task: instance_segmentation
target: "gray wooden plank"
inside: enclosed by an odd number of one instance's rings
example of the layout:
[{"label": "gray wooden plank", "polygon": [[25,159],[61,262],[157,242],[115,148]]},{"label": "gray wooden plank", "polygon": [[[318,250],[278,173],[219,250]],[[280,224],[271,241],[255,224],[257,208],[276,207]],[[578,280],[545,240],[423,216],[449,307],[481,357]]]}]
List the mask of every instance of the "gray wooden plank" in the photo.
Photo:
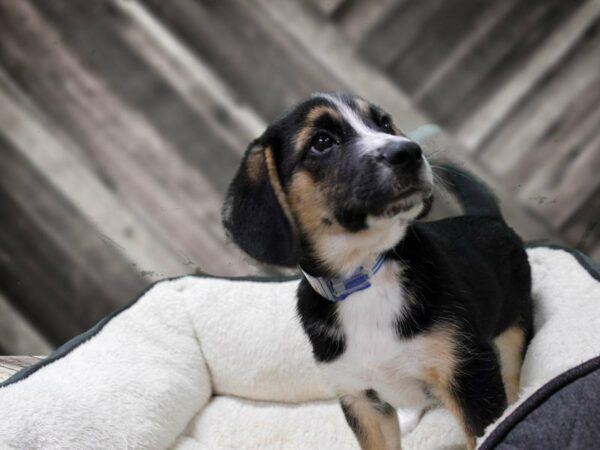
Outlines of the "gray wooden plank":
[{"label": "gray wooden plank", "polygon": [[60,344],[84,330],[117,307],[127,302],[143,289],[147,283],[122,255],[99,235],[93,225],[88,222],[48,184],[43,178],[4,138],[0,138],[0,218],[0,277],[3,281],[2,289],[15,306],[54,344]]},{"label": "gray wooden plank", "polygon": [[0,346],[3,354],[11,355],[30,354],[49,354],[52,350],[52,346],[44,336],[33,328],[27,319],[14,308],[4,294],[0,291]]},{"label": "gray wooden plank", "polygon": [[[527,184],[519,196],[525,198],[545,198],[549,200],[536,202],[529,206],[543,214],[550,224],[558,229],[566,223],[573,214],[589,202],[600,185],[600,141],[599,122],[597,120],[595,129],[584,135],[570,146],[565,146],[566,151],[556,155],[547,162],[542,170],[537,171],[535,175]],[[600,209],[595,209],[594,213],[600,217]]]},{"label": "gray wooden plank", "polygon": [[139,215],[163,241],[184,258],[192,271],[201,268],[214,273],[229,274],[254,271],[241,261],[239,252],[230,247],[224,251],[226,241],[220,221],[221,196],[199,172],[180,157],[175,149],[148,121],[142,113],[124,102],[87,68],[74,58],[66,45],[52,45],[61,37],[26,1],[4,11],[0,19],[4,24],[0,31],[1,62],[12,71],[22,89],[27,90],[35,100],[86,153],[82,156],[120,196],[125,204]]},{"label": "gray wooden plank", "polygon": [[305,0],[311,5],[321,14],[325,16],[330,17],[336,14],[343,6],[347,4],[354,3],[354,0]]},{"label": "gray wooden plank", "polygon": [[51,124],[45,123],[43,115],[0,69],[0,101],[4,106],[0,111],[0,129],[11,143],[48,182],[88,220],[96,226],[96,232],[118,249],[127,260],[143,274],[144,278],[153,279],[166,276],[170,277],[187,273],[189,269],[179,255],[171,251],[126,207],[119,200],[76,155],[80,150],[76,150],[65,136],[57,136],[57,131]]},{"label": "gray wooden plank", "polygon": [[265,128],[265,124],[244,99],[236,98],[232,91],[204,61],[180,40],[141,3],[132,0],[127,2],[116,1],[112,3],[120,12],[128,17],[127,26],[119,26],[117,32],[121,33],[122,37],[139,55],[154,70],[166,81],[193,110],[205,120],[212,130],[231,145],[241,155],[250,141],[260,134]]},{"label": "gray wooden plank", "polygon": [[[548,135],[550,139],[555,141],[561,134],[568,137],[571,132],[568,128],[564,130],[557,128],[559,123],[569,123],[570,116],[581,118],[575,121],[575,125],[583,124],[589,117],[588,110],[594,111],[594,99],[600,95],[597,88],[600,77],[596,69],[600,66],[600,38],[591,34],[587,38],[583,38],[574,52],[570,54],[556,70],[546,74],[544,80],[522,103],[496,132],[490,136],[479,154],[481,160],[501,176],[506,177],[513,182],[532,177],[534,173],[550,166],[549,162],[553,159],[558,162],[562,156],[561,151],[555,144],[545,145],[544,136]],[[568,145],[562,147],[563,151],[569,151]]]},{"label": "gray wooden plank", "polygon": [[597,19],[600,14],[600,3],[595,0],[589,0],[583,5],[566,21],[564,25],[557,28],[552,35],[536,53],[527,61],[512,76],[497,92],[485,99],[485,103],[475,110],[470,117],[463,122],[457,132],[458,139],[465,144],[467,148],[477,151],[494,131],[499,126],[507,119],[512,112],[526,97],[548,74],[556,71],[568,57],[581,42],[583,36],[596,26]]},{"label": "gray wooden plank", "polygon": [[[515,151],[516,155],[506,155],[496,167],[502,168],[506,179],[511,181],[526,180],[523,184],[526,195],[535,195],[537,175],[558,164],[563,164],[566,160],[562,158],[575,148],[578,148],[598,134],[600,125],[600,111],[597,106],[600,101],[600,74],[595,75],[589,68],[579,66],[574,60],[566,66],[573,69],[573,77],[563,73],[555,78],[551,83],[530,96],[525,104],[505,126],[505,130],[489,143],[490,150],[486,150],[485,156],[490,158],[496,153],[505,153],[507,145],[518,145],[519,151]],[[581,74],[582,70],[593,76],[590,80]],[[550,104],[549,98],[554,99]],[[583,56],[586,61],[588,56]]]},{"label": "gray wooden plank", "polygon": [[348,38],[357,43],[363,40],[367,34],[373,31],[374,27],[386,16],[400,3],[411,0],[353,0],[344,2],[343,7],[337,9],[333,18],[336,24]]},{"label": "gray wooden plank", "polygon": [[515,0],[509,0],[505,1],[492,3],[483,12],[471,26],[465,27],[469,31],[451,48],[449,48],[447,53],[437,66],[433,69],[422,72],[423,80],[419,87],[412,96],[416,102],[420,101],[432,90],[439,84],[453,71],[457,70],[457,68],[467,56],[472,53],[482,40],[493,31],[498,24],[511,10],[514,6]]},{"label": "gray wooden plank", "polygon": [[423,23],[444,7],[444,3],[436,0],[422,0],[420,1],[407,1],[399,2],[392,7],[371,30],[364,38],[358,48],[361,54],[368,60],[380,68],[387,68],[394,63],[398,56],[406,51],[414,40],[421,36],[423,31]]},{"label": "gray wooden plank", "polygon": [[[483,13],[496,16],[505,8],[513,2],[509,0],[483,2],[479,0],[462,0],[449,2],[441,2],[441,7],[419,24],[422,30],[428,30],[414,36],[408,46],[395,57],[389,66],[388,73],[407,93],[419,92],[418,100],[427,96],[429,91],[421,89],[431,74],[436,74],[448,55],[465,40],[483,18]],[[395,45],[391,41],[388,45]]]},{"label": "gray wooden plank", "polygon": [[562,226],[561,230],[567,237],[572,244],[581,251],[594,257],[598,263],[600,260],[598,250],[600,243],[600,185],[589,197],[587,202],[581,205],[578,211],[571,215],[568,221]]},{"label": "gray wooden plank", "polygon": [[260,115],[269,121],[275,118],[286,108],[316,91],[345,89],[344,85],[312,57],[310,50],[303,49],[266,15],[258,13],[249,2],[236,2],[232,0],[212,0],[201,2],[189,0],[176,0],[169,2],[154,0],[143,0],[145,4],[208,64],[213,67],[218,74],[237,94],[253,105]]},{"label": "gray wooden plank", "polygon": [[453,128],[458,126],[484,102],[485,98],[500,88],[513,73],[518,73],[522,64],[542,45],[545,40],[577,7],[581,2],[577,0],[566,2],[558,0],[533,0],[526,2],[519,2],[470,53],[466,55],[461,64],[455,66],[456,70],[450,72],[432,89],[419,99],[419,105],[431,114],[439,122]]},{"label": "gray wooden plank", "polygon": [[33,364],[39,361],[38,357],[30,356],[0,356],[0,382],[8,378],[23,368]]},{"label": "gray wooden plank", "polygon": [[[151,68],[139,54],[140,48],[130,46],[123,38],[123,33],[135,26],[127,15],[117,6],[108,0],[98,0],[92,3],[58,0],[50,2],[35,2],[35,7],[39,9],[61,33],[62,44],[73,50],[76,57],[92,70],[94,74],[109,86],[110,90],[136,110],[143,112],[145,117],[160,134],[171,143],[174,149],[182,154],[183,158],[196,166],[217,191],[224,192],[237,167],[239,156],[244,147],[235,148],[199,116],[176,91]],[[223,115],[226,121],[226,111]]]}]

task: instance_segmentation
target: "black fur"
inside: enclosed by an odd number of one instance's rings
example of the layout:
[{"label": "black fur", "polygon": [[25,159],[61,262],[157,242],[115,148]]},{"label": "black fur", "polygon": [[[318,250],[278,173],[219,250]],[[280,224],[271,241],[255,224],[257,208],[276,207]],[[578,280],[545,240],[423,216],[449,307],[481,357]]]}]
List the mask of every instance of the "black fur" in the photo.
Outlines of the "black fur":
[{"label": "black fur", "polygon": [[471,173],[465,171],[450,165],[440,165],[438,174],[442,179],[446,180],[454,192],[459,198],[460,202],[464,208],[467,215],[476,215],[489,216],[501,218],[502,214],[498,205],[498,200],[488,186]]},{"label": "black fur", "polygon": [[297,309],[303,327],[309,338],[312,345],[314,358],[319,362],[325,362],[332,361],[339,357],[345,350],[345,343],[341,329],[335,318],[336,310],[336,305],[328,301],[324,301],[320,295],[316,293],[304,278],[298,288],[298,298]]},{"label": "black fur", "polygon": [[396,413],[395,409],[388,403],[382,400],[381,399],[376,391],[371,389],[365,391],[365,395],[372,405],[380,414],[389,416]]},{"label": "black fur", "polygon": [[[526,253],[519,237],[504,223],[496,200],[489,189],[472,175],[455,167],[444,166],[440,175],[446,180],[465,208],[466,215],[427,223],[413,223],[396,247],[388,251],[387,257],[398,261],[404,269],[400,283],[413,301],[396,321],[398,338],[408,339],[439,326],[450,325],[462,340],[457,347],[462,349],[451,393],[462,412],[469,433],[480,435],[485,426],[500,415],[506,404],[498,360],[491,341],[510,326],[519,325],[529,340],[532,333],[531,275]],[[403,185],[425,189],[416,175],[392,167],[395,179],[378,178],[380,161],[356,151],[351,130],[326,114],[316,120],[316,128],[325,128],[339,139],[342,148],[321,157],[311,157],[309,147],[299,152],[291,143],[309,112],[316,106],[328,103],[322,98],[314,98],[300,105],[269,127],[255,145],[272,148],[283,187],[299,167],[308,171],[315,180],[327,180],[331,187],[330,197],[335,205],[332,217],[351,234],[366,227],[366,216],[380,213]],[[264,262],[289,266],[300,263],[304,270],[316,276],[330,275],[313,251],[310,237],[300,231],[293,236],[293,227],[288,223],[266,178],[252,186],[244,168],[245,160],[230,188],[224,216],[225,226],[236,243],[252,256]],[[303,327],[311,342],[315,359],[321,363],[335,361],[346,349],[344,332],[336,318],[337,304],[324,299],[311,288],[305,278],[298,287],[297,311]],[[373,105],[364,120],[373,127],[383,127],[385,115]],[[364,394],[383,411],[390,411],[373,390]],[[341,402],[350,426],[359,431],[359,425]],[[343,100],[354,109],[358,106],[350,95]],[[427,209],[430,199],[423,197]]]},{"label": "black fur", "polygon": [[479,436],[483,435],[485,428],[502,414],[507,405],[507,400],[498,359],[493,348],[490,344],[479,339],[465,338],[463,353],[460,357],[460,363],[456,371],[453,385],[450,393],[460,408],[467,431],[473,436]]},{"label": "black fur", "polygon": [[[245,168],[246,160],[250,151],[257,146],[263,146],[259,141],[249,147],[241,167],[235,176],[229,188],[223,210],[223,224],[229,236],[241,249],[254,258],[265,263],[270,264],[291,267],[297,263],[297,242],[291,225],[287,220],[279,204],[272,186],[268,180],[267,167],[263,166],[258,182],[250,180]],[[256,235],[262,235],[262,239],[256,239]]]}]

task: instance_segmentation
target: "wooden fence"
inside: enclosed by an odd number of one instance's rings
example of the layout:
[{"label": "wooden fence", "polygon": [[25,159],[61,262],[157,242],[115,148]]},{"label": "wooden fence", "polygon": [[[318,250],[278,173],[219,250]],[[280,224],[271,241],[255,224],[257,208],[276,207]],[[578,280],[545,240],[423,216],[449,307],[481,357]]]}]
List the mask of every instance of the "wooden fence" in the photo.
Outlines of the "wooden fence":
[{"label": "wooden fence", "polygon": [[218,216],[225,189],[246,146],[281,111],[315,91],[350,90],[382,104],[406,130],[431,121],[440,124],[447,133],[442,145],[450,157],[462,160],[495,188],[511,223],[527,238],[566,241],[600,258],[600,71],[599,0],[374,0],[311,0],[282,2],[265,0],[12,0],[0,1],[0,353],[43,353],[85,329],[159,278],[202,271],[224,275],[259,273],[225,238]]}]

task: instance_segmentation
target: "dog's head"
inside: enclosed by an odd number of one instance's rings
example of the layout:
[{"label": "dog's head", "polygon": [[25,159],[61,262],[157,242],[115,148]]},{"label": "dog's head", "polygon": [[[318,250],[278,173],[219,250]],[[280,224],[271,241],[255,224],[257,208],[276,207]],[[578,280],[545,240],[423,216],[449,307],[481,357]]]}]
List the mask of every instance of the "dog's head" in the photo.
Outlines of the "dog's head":
[{"label": "dog's head", "polygon": [[252,257],[266,263],[293,267],[304,260],[310,260],[336,272],[352,267],[363,258],[391,248],[400,239],[408,221],[416,218],[427,206],[432,194],[432,171],[418,144],[406,137],[393,123],[389,115],[376,106],[358,97],[344,94],[318,94],[296,106],[267,128],[263,135],[249,145],[239,169],[230,186],[223,211],[223,223],[233,241]]}]

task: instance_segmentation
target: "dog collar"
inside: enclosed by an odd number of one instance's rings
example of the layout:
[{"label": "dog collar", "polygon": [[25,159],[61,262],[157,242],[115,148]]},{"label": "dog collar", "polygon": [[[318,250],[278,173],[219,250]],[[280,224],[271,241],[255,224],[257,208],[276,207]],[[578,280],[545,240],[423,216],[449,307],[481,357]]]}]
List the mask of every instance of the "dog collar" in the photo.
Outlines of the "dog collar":
[{"label": "dog collar", "polygon": [[385,254],[380,254],[370,268],[366,268],[361,266],[348,278],[344,278],[339,276],[330,278],[322,277],[315,277],[300,269],[308,282],[315,291],[328,300],[336,302],[345,300],[349,296],[354,293],[371,287],[371,278],[381,269],[386,258]]}]

